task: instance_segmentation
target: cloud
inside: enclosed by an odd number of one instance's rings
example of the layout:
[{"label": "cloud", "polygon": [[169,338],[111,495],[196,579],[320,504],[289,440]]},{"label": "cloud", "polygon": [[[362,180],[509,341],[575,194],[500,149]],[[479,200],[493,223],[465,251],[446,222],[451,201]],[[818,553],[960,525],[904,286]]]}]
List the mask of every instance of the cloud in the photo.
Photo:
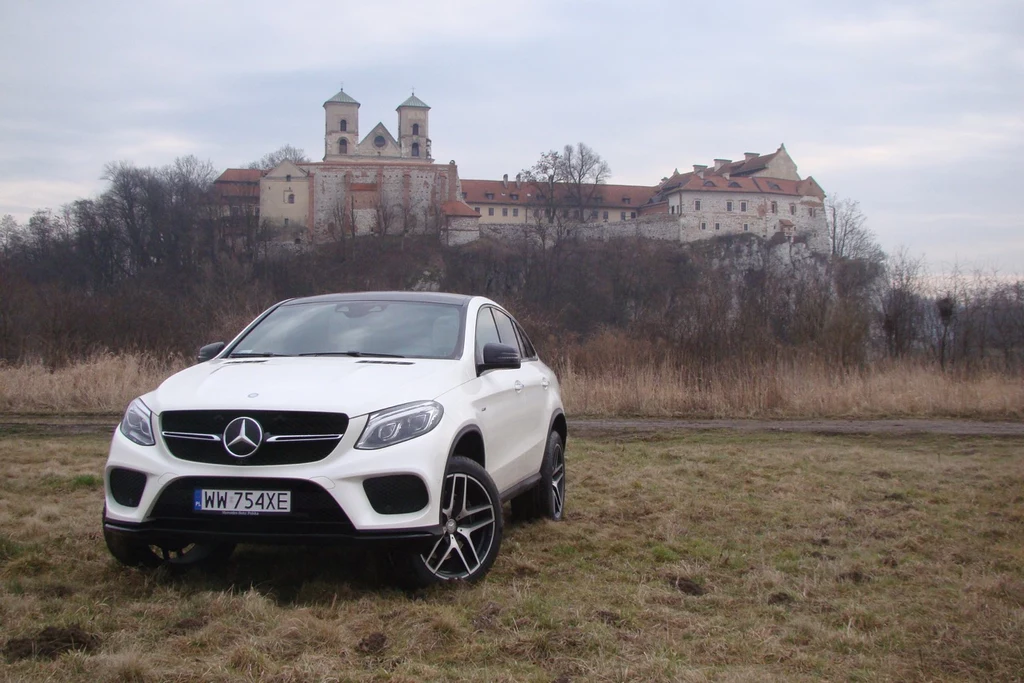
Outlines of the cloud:
[{"label": "cloud", "polygon": [[879,168],[924,168],[934,163],[953,164],[967,160],[979,160],[990,154],[1006,150],[1024,140],[1024,119],[1010,114],[965,114],[952,124],[926,126],[911,124],[857,126],[848,130],[848,139],[841,143],[819,142],[808,147],[800,161],[802,167],[814,169],[816,173],[868,171]]}]

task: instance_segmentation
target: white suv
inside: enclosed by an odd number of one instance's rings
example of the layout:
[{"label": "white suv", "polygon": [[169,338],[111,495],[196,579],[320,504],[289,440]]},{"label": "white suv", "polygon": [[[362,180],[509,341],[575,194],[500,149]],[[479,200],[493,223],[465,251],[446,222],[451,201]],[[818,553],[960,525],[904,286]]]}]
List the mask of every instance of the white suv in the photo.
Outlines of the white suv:
[{"label": "white suv", "polygon": [[502,538],[502,501],[511,500],[514,516],[561,519],[564,510],[566,425],[557,379],[536,353],[521,326],[504,310],[489,299],[451,294],[392,292],[326,295],[285,301],[263,313],[229,344],[211,344],[200,350],[200,363],[167,379],[159,388],[132,401],[114,434],[105,471],[104,539],[115,558],[128,565],[189,564],[226,559],[237,543],[300,543],[372,541],[386,543],[409,579],[418,584],[482,578],[494,563]]}]

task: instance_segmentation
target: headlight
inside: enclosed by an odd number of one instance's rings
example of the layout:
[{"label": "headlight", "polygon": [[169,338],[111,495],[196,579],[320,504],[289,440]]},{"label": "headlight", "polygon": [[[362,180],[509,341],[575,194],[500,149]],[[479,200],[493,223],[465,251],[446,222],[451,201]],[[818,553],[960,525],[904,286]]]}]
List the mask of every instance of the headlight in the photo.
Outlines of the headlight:
[{"label": "headlight", "polygon": [[368,421],[356,445],[360,449],[379,449],[415,438],[432,430],[439,422],[443,414],[443,409],[441,405],[431,400],[400,405],[370,414]]},{"label": "headlight", "polygon": [[130,440],[140,445],[147,446],[155,446],[155,441],[152,426],[152,411],[137,397],[129,405],[120,424],[120,431]]}]

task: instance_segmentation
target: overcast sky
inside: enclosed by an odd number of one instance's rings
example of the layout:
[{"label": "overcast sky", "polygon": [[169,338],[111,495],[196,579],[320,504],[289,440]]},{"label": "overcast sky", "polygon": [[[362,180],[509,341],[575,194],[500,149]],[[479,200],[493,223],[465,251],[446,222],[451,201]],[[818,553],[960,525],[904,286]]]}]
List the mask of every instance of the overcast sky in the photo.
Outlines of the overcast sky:
[{"label": "overcast sky", "polygon": [[431,106],[432,155],[439,161],[457,160],[462,178],[499,178],[531,165],[542,151],[578,141],[589,143],[611,164],[613,183],[654,184],[677,168],[776,149],[784,141],[802,176],[813,175],[828,193],[857,199],[886,250],[903,245],[941,271],[955,263],[1024,275],[1024,224],[1016,161],[1024,157],[1024,2],[1017,0],[802,2],[555,2],[382,2],[108,2],[0,0],[0,212],[24,221],[35,209],[53,207],[101,192],[103,164],[120,159],[157,167],[189,153],[210,161],[219,169],[245,164],[288,142],[316,160],[323,158],[323,104],[340,86],[359,101],[361,134],[381,120],[394,133],[397,106],[412,90]]}]

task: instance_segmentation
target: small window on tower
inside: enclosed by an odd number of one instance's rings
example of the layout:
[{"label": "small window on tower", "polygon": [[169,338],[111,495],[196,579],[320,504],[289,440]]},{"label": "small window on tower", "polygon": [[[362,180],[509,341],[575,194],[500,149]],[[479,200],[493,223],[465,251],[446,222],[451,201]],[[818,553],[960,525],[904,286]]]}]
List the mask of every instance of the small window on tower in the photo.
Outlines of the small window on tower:
[{"label": "small window on tower", "polygon": [[348,148],[348,143],[347,139],[342,138],[339,142],[339,154],[347,154]]},{"label": "small window on tower", "polygon": [[294,204],[295,202],[295,194],[291,193],[288,196],[287,202],[290,204]]},{"label": "small window on tower", "polygon": [[419,124],[415,122],[412,126],[412,135],[417,136],[419,135]]},{"label": "small window on tower", "polygon": [[412,146],[412,156],[415,157],[419,157],[420,155],[420,148],[419,143],[413,143]]},{"label": "small window on tower", "polygon": [[342,132],[346,132],[347,130],[347,120],[343,119],[340,122],[340,131]]}]

